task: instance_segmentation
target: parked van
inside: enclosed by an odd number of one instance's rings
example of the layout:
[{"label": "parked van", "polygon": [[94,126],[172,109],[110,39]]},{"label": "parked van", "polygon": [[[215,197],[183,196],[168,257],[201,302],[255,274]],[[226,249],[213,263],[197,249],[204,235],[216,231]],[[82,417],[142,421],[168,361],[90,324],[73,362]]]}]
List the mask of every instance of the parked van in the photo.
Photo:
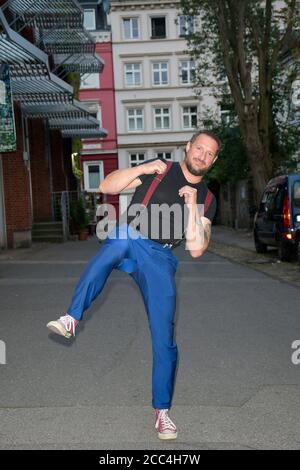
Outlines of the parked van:
[{"label": "parked van", "polygon": [[278,176],[270,180],[267,185],[262,196],[260,204],[254,218],[254,239],[256,251],[260,253],[266,252],[268,246],[273,246],[278,247],[278,255],[280,260],[285,261],[291,261],[297,258],[298,254],[298,246],[300,238],[300,172],[295,174]]}]

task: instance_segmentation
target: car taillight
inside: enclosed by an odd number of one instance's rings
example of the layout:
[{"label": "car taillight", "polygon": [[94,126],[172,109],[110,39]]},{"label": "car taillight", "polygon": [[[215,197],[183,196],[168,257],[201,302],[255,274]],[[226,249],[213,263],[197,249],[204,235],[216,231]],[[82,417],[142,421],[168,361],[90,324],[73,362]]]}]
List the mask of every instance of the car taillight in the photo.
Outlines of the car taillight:
[{"label": "car taillight", "polygon": [[290,228],[291,226],[291,217],[290,208],[289,199],[288,195],[285,195],[283,205],[283,226],[286,228]]}]

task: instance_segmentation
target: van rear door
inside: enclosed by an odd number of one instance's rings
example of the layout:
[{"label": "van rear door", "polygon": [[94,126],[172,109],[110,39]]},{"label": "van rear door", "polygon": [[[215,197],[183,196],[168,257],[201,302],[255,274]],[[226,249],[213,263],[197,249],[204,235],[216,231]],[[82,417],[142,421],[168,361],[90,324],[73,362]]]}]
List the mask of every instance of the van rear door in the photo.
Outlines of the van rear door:
[{"label": "van rear door", "polygon": [[260,240],[264,243],[273,245],[275,242],[275,232],[274,227],[275,223],[273,219],[273,210],[274,202],[277,192],[277,186],[270,186],[272,187],[267,187],[262,197],[260,205],[258,211],[256,219],[256,230],[259,236]]}]

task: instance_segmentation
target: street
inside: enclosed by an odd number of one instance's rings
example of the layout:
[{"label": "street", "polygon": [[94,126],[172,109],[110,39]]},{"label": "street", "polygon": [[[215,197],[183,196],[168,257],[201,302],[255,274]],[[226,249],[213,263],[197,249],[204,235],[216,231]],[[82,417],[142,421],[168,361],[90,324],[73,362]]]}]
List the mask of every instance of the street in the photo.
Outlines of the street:
[{"label": "street", "polygon": [[171,415],[178,428],[178,440],[171,442],[159,441],[154,428],[154,415],[151,405],[151,346],[146,315],[140,292],[132,279],[125,273],[113,271],[102,293],[90,307],[74,339],[69,340],[50,334],[46,328],[46,323],[64,314],[69,304],[73,289],[87,262],[100,246],[94,237],[85,242],[71,241],[61,244],[48,244],[19,257],[0,261],[0,284],[1,314],[0,339],[6,344],[6,364],[0,364],[1,389],[0,408],[0,449],[282,449],[300,449],[300,366],[291,362],[293,340],[300,340],[299,288],[209,252],[199,259],[193,259],[181,247],[173,252],[181,261],[177,274],[176,338],[179,351],[178,371]]}]

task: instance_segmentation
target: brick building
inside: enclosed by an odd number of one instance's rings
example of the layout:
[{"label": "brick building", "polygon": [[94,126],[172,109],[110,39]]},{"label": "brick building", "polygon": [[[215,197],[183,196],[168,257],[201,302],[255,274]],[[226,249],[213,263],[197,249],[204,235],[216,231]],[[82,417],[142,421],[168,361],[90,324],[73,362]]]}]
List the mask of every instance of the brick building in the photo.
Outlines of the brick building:
[{"label": "brick building", "polygon": [[[6,151],[6,147],[0,146],[0,248],[9,247],[30,246],[32,239],[48,240],[47,231],[57,219],[57,211],[68,215],[68,199],[72,191],[76,192],[77,186],[71,167],[72,139],[86,137],[103,137],[107,132],[99,126],[99,122],[76,100],[74,87],[65,81],[73,74],[94,72],[101,73],[103,69],[103,61],[95,53],[95,42],[83,26],[83,12],[76,0],[66,0],[49,9],[46,0],[30,0],[5,2],[0,0],[0,67],[9,66],[15,123],[16,137],[16,148],[11,148]],[[66,217],[52,227],[52,238],[59,240],[66,236],[67,222]]]}]

